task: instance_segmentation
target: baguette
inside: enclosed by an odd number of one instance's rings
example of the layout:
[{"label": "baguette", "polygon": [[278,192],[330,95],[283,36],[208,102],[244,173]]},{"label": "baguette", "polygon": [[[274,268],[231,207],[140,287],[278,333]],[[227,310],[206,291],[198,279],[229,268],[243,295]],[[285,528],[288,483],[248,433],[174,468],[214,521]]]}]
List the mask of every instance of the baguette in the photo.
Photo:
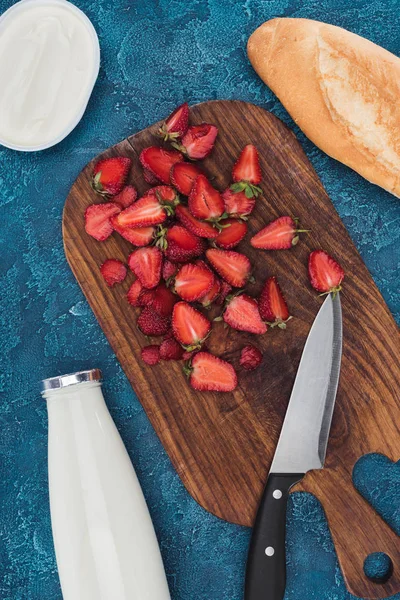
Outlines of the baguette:
[{"label": "baguette", "polygon": [[298,125],[315,144],[329,155],[347,165],[371,182],[376,184],[395,195],[400,197],[400,59],[381,47],[357,35],[338,27],[307,19],[277,18],[264,23],[248,39],[248,56],[256,72],[278,97]]}]

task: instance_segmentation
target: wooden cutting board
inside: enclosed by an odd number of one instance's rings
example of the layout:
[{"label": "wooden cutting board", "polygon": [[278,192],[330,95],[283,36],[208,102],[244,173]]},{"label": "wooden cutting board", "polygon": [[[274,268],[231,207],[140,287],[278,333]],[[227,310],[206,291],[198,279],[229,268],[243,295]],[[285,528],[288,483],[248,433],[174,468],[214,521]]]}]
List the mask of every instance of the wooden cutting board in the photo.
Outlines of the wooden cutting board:
[{"label": "wooden cutting board", "polygon": [[[122,285],[109,289],[100,275],[99,266],[110,256],[126,260],[133,247],[116,234],[102,244],[97,242],[84,231],[84,213],[87,206],[102,199],[89,186],[93,163],[88,164],[74,183],[65,204],[63,220],[63,233],[66,255],[72,270],[187,490],[208,511],[235,524],[252,525],[277,441],[306,336],[322,300],[309,286],[306,267],[309,251],[322,247],[339,260],[346,272],[342,301],[344,321],[344,345],[342,370],[325,469],[310,473],[296,489],[311,492],[323,503],[349,591],[361,597],[384,598],[400,590],[400,539],[354,489],[351,477],[353,466],[359,457],[368,452],[381,452],[393,460],[400,458],[400,416],[399,397],[400,381],[398,360],[399,338],[396,324],[317,176],[293,133],[276,117],[257,106],[237,101],[213,101],[194,106],[191,110],[192,123],[211,122],[219,127],[219,136],[213,153],[203,163],[204,171],[221,191],[229,184],[232,165],[245,144],[254,143],[260,151],[264,194],[248,222],[251,235],[279,215],[289,214],[300,218],[300,223],[312,233],[303,236],[298,246],[288,251],[266,252],[251,249],[247,238],[238,246],[251,258],[257,283],[249,287],[251,294],[257,294],[266,276],[277,275],[294,317],[285,331],[271,328],[262,338],[236,332],[216,322],[209,348],[237,366],[240,350],[247,342],[255,342],[264,352],[263,366],[254,372],[239,371],[239,388],[231,394],[195,393],[186,382],[179,363],[165,362],[153,367],[146,366],[140,359],[140,348],[148,342],[135,326],[136,310],[128,305],[125,295],[134,278],[131,273]],[[138,156],[143,147],[162,144],[156,134],[158,123],[105,151],[100,156],[126,155],[133,159],[130,181],[142,193],[149,187],[144,182]],[[384,585],[376,585],[363,576],[363,559],[372,551],[388,552],[395,566],[394,576]]]}]

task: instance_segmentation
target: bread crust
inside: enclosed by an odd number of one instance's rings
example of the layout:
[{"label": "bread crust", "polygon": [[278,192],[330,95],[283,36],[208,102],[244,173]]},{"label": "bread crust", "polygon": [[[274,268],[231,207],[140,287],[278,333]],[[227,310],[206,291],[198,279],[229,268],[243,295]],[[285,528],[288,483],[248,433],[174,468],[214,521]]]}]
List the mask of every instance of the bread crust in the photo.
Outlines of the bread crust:
[{"label": "bread crust", "polygon": [[268,21],[259,27],[249,38],[247,49],[249,58],[256,72],[278,97],[298,125],[315,144],[329,155],[347,165],[371,182],[400,197],[400,59],[381,47],[357,35],[338,27],[306,19],[279,18]]}]

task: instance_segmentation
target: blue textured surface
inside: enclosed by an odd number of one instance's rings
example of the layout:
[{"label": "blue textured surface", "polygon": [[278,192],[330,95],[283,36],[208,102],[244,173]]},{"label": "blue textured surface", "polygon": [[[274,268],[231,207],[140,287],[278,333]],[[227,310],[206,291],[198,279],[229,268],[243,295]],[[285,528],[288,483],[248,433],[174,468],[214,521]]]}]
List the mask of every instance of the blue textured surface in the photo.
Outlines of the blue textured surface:
[{"label": "blue textured surface", "polygon": [[[102,64],[100,75],[83,121],[69,137],[53,149],[37,154],[24,154],[0,149],[0,301],[0,414],[1,448],[0,483],[0,597],[4,600],[61,600],[53,551],[48,508],[46,461],[47,418],[44,403],[38,396],[37,381],[54,374],[96,366],[104,371],[106,399],[139,475],[158,533],[173,600],[241,600],[249,530],[220,521],[200,508],[184,490],[71,273],[64,257],[61,235],[61,214],[67,191],[83,166],[97,153],[160,118],[186,99],[191,103],[214,98],[241,99],[261,104],[294,128],[394,315],[400,317],[399,288],[396,272],[399,267],[399,201],[323,154],[302,136],[275,97],[254,74],[246,58],[245,45],[248,35],[264,20],[281,15],[316,18],[352,29],[400,55],[400,25],[397,0],[306,0],[302,2],[295,0],[153,0],[133,2],[129,0],[80,0],[76,2],[91,17],[100,37]],[[325,518],[318,502],[308,494],[295,494],[290,502],[288,518],[288,583],[286,600],[348,600]],[[399,514],[393,514],[395,488],[390,480],[394,473],[386,470],[383,485],[380,465],[367,457],[359,473],[369,496],[388,519],[400,520]],[[1,12],[11,4],[8,0],[0,0]]]}]

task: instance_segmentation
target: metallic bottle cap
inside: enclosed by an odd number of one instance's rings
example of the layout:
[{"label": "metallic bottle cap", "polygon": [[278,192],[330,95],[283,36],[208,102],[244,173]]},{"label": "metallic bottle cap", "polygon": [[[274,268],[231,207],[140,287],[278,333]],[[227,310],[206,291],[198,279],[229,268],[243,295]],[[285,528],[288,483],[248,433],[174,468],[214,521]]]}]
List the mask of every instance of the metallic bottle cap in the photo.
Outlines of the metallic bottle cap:
[{"label": "metallic bottle cap", "polygon": [[81,383],[100,381],[102,378],[102,372],[98,369],[92,369],[54,377],[42,380],[40,384],[40,389],[41,393],[53,390],[64,388]]}]

